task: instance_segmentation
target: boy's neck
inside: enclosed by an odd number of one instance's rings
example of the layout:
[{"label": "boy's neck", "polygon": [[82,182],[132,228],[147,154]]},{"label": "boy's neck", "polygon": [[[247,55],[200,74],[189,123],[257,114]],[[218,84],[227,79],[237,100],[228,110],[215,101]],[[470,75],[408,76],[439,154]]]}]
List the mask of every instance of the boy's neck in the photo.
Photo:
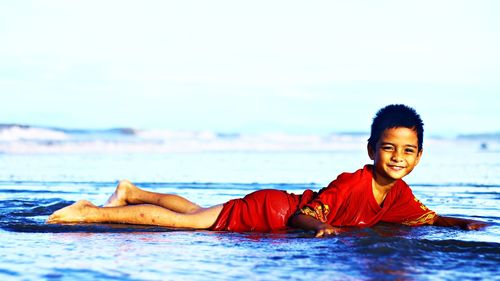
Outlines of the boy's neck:
[{"label": "boy's neck", "polygon": [[382,185],[379,183],[375,177],[373,177],[372,180],[372,190],[373,196],[377,204],[381,207],[383,207],[383,202],[384,202],[387,195],[390,191],[391,189],[394,185],[395,181],[392,182],[388,184]]},{"label": "boy's neck", "polygon": [[372,187],[380,192],[384,193],[388,193],[396,183],[396,180],[392,180],[380,179],[377,175],[376,173],[373,174]]}]

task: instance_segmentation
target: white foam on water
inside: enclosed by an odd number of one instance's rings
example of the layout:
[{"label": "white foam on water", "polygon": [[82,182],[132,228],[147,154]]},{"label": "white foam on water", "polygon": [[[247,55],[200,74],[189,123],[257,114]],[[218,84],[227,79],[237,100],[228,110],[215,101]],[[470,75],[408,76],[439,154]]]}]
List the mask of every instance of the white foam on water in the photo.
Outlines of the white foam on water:
[{"label": "white foam on water", "polygon": [[[294,134],[279,132],[259,133],[261,134],[220,133],[209,131],[167,130],[155,129],[148,130],[134,129],[84,130],[75,130],[17,125],[0,125],[0,153],[10,154],[35,153],[148,153],[188,152],[241,151],[342,151],[358,150],[366,146],[368,133],[345,133],[324,135],[306,134]],[[473,150],[482,149],[487,152],[492,152],[500,150],[500,140],[494,138],[484,139],[440,139],[431,137],[424,140],[424,148],[427,144],[454,145],[464,143],[471,144],[462,146]]]},{"label": "white foam on water", "polygon": [[56,141],[64,140],[68,140],[69,136],[63,132],[51,129],[40,128],[26,127],[13,125],[6,128],[0,129],[0,142],[8,142],[28,140],[53,140],[51,141],[58,140]]},{"label": "white foam on water", "polygon": [[76,131],[11,125],[0,127],[0,152],[9,154],[30,153],[115,153],[128,152],[132,153],[149,152],[156,152],[160,153],[173,152],[231,151],[321,151],[357,149],[366,142],[367,136],[351,135],[333,135],[324,136],[308,134],[267,133],[259,134],[224,134],[208,131],[139,130],[133,130],[134,134],[124,133],[120,130],[100,130]]}]

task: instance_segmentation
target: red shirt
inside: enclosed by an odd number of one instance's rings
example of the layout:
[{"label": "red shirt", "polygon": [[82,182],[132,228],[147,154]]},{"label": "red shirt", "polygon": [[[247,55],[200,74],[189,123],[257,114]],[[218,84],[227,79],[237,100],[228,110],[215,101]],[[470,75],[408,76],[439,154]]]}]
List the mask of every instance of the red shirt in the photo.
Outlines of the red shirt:
[{"label": "red shirt", "polygon": [[381,221],[383,222],[400,223],[412,226],[427,224],[432,224],[436,217],[436,213],[430,210],[415,197],[407,184],[402,180],[397,180],[392,188],[387,195],[381,208],[377,203],[374,197],[372,189],[373,165],[367,165],[363,168],[353,173],[343,173],[327,187],[321,190],[316,197],[305,206],[300,209],[301,213],[312,216],[322,222],[328,223],[334,226],[357,226],[370,227]]}]

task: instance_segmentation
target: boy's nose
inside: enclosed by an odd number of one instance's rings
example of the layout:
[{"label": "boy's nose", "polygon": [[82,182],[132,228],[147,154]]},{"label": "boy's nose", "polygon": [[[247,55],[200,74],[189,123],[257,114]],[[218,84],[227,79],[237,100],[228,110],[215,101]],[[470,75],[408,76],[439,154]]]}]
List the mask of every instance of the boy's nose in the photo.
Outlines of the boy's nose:
[{"label": "boy's nose", "polygon": [[402,159],[401,154],[400,152],[396,150],[396,152],[395,150],[392,154],[391,160],[397,162],[401,161]]}]

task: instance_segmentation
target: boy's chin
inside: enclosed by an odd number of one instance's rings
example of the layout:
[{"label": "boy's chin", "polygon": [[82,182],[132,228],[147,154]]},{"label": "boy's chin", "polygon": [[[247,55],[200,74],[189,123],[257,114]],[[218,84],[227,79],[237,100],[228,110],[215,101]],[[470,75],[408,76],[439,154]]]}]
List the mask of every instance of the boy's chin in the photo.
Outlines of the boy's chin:
[{"label": "boy's chin", "polygon": [[391,172],[386,172],[386,176],[394,180],[398,180],[403,178],[408,174],[407,171],[403,171],[397,172],[389,171]]},{"label": "boy's chin", "polygon": [[385,175],[385,177],[390,178],[394,180],[402,179],[404,177],[409,174],[410,170],[409,172],[407,169],[398,170],[394,170],[390,168],[386,168],[384,171]]}]

